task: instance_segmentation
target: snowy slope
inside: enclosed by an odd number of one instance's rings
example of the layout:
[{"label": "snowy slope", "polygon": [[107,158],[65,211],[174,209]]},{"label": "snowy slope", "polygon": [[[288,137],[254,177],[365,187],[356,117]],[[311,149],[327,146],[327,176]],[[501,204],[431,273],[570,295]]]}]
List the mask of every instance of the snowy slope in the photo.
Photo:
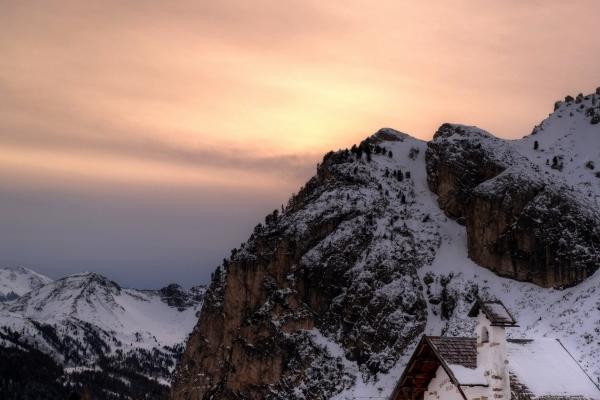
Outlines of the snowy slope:
[{"label": "snowy slope", "polygon": [[[175,285],[155,291],[122,288],[114,282],[96,273],[82,273],[69,276],[39,287],[0,308],[0,344],[8,346],[32,345],[49,354],[68,368],[94,367],[100,358],[113,357],[116,363],[133,356],[156,364],[145,374],[165,381],[171,371],[184,343],[196,320],[196,314],[201,307],[205,288],[197,287],[189,292]],[[185,306],[169,305],[175,295],[182,299]]]},{"label": "snowy slope", "polygon": [[[424,265],[421,270],[426,268],[440,258],[435,253],[444,238],[444,227],[449,224],[465,229],[447,218],[437,205],[436,198],[428,188],[424,154],[427,146],[427,142],[416,139],[401,133],[402,141],[387,141],[381,144],[393,152],[393,158],[372,156],[372,169],[377,172],[378,180],[386,182],[385,171],[399,169],[410,172],[410,178],[403,182],[408,186],[401,190],[409,195],[403,216],[399,224],[407,226],[411,233],[410,241],[412,246],[423,249],[429,257],[424,257]],[[314,333],[319,342],[331,352],[342,359],[347,368],[355,374],[356,378],[355,385],[343,391],[333,398],[338,399],[373,398],[387,398],[390,394],[406,363],[417,340],[413,341],[393,368],[387,373],[378,375],[376,379],[370,379],[360,373],[360,369],[356,363],[346,359],[344,350],[336,343],[316,332]],[[397,281],[389,285],[386,289],[392,292],[399,289],[401,282]],[[390,235],[393,230],[394,225],[382,228],[381,236]],[[396,243],[383,243],[390,247],[383,252],[392,252]],[[466,246],[463,257],[466,259]],[[462,260],[458,260],[457,264],[460,265]],[[402,314],[397,317],[402,318]]]},{"label": "snowy slope", "polygon": [[[428,319],[425,333],[430,335],[473,336],[474,321],[466,317],[475,295],[503,301],[517,319],[520,327],[509,329],[509,338],[558,338],[596,383],[600,381],[600,270],[579,285],[562,290],[540,288],[536,285],[500,277],[470,260],[467,254],[467,241],[465,227],[446,217],[438,207],[436,197],[428,189],[424,173],[414,173],[416,200],[437,225],[441,240],[434,261],[417,271],[423,283],[423,291],[428,301]],[[600,166],[600,124],[592,123],[592,107],[598,108],[600,98],[599,94],[580,97],[578,101],[558,102],[556,110],[534,130],[533,134],[515,141],[502,141],[474,127],[467,127],[478,134],[488,135],[498,159],[514,171],[570,188],[573,196],[596,210],[600,208]],[[380,375],[375,381],[358,380],[354,387],[339,394],[335,399],[372,398],[388,398],[413,349],[411,347],[389,373]],[[385,143],[397,154],[403,154],[397,144]],[[453,311],[448,319],[442,315],[444,305]],[[321,337],[327,348],[340,347]],[[425,171],[425,161],[420,157],[420,171]],[[343,352],[337,351],[337,355],[343,356]]]},{"label": "snowy slope", "polygon": [[[433,283],[423,285],[425,295],[428,299],[428,319],[425,333],[431,335],[472,336],[475,322],[466,317],[472,304],[474,291],[478,291],[481,296],[500,299],[509,308],[521,326],[509,329],[509,338],[558,338],[594,380],[600,381],[600,293],[600,271],[579,285],[563,290],[545,289],[536,285],[499,277],[492,272],[475,264],[467,255],[467,244],[465,228],[445,216],[437,207],[433,196],[423,191],[420,201],[429,205],[431,218],[438,223],[442,241],[433,262],[418,271],[424,283],[433,278]],[[385,398],[390,395],[412,351],[412,346],[389,373],[380,375],[377,380],[366,382],[359,377],[354,387],[339,394],[336,399],[351,399],[364,397]],[[444,289],[448,292],[448,297],[457,303],[449,320],[442,318],[439,304],[430,304],[438,302]],[[328,348],[338,349],[339,345],[319,336]],[[337,355],[343,357],[343,351],[334,350]],[[348,365],[355,364],[345,359]],[[352,370],[359,371],[355,365]]]},{"label": "snowy slope", "polygon": [[95,325],[106,331],[115,332],[115,336],[126,346],[133,347],[174,345],[183,342],[187,334],[191,331],[195,318],[195,313],[200,305],[199,301],[184,311],[178,311],[164,302],[157,292],[122,288],[115,283],[96,273],[84,273],[69,276],[34,290],[12,303],[8,311],[45,324],[60,324],[67,320],[82,321]]},{"label": "snowy slope", "polygon": [[[266,227],[259,226],[241,249],[233,251],[231,260],[209,290],[210,307],[205,308],[182,361],[175,383],[175,399],[183,398],[199,384],[196,378],[200,373],[208,393],[228,397],[222,386],[231,384],[239,392],[261,397],[251,386],[237,386],[235,371],[211,370],[211,365],[230,362],[225,355],[213,359],[219,350],[210,346],[216,335],[209,328],[225,311],[251,315],[259,309],[260,322],[275,332],[288,321],[302,320],[314,315],[308,337],[293,328],[284,331],[281,347],[302,354],[287,365],[306,365],[302,371],[282,367],[283,383],[269,385],[268,393],[275,398],[303,399],[318,396],[337,399],[388,398],[421,334],[471,336],[474,322],[465,317],[476,296],[501,299],[521,323],[508,334],[514,338],[557,337],[596,381],[600,376],[600,271],[578,285],[562,290],[546,289],[536,285],[500,277],[468,259],[466,228],[445,215],[438,205],[438,198],[429,188],[425,156],[428,143],[391,129],[382,129],[368,140],[373,146],[369,155],[355,147],[326,155],[316,174],[290,202],[283,214],[267,216]],[[576,107],[574,100],[572,105],[563,104],[529,136],[519,140],[505,141],[475,127],[462,127],[465,141],[474,138],[473,148],[484,148],[504,172],[481,185],[481,190],[492,191],[506,177],[529,184],[550,185],[596,213],[600,179],[587,161],[592,160],[599,166],[600,124],[592,124],[590,112],[567,114],[563,107]],[[227,285],[240,286],[235,280],[260,282],[265,277],[252,275],[256,269],[267,275],[271,264],[259,262],[272,256],[281,269],[274,269],[268,284],[275,288],[252,299],[266,298],[263,305],[237,308],[239,296],[256,296],[256,292],[236,293],[236,298],[227,298]],[[297,253],[304,243],[312,243],[299,260],[286,258],[289,253],[269,253],[269,235],[273,235],[276,249],[294,248]],[[271,363],[271,352],[260,353],[260,362],[253,361],[253,354],[249,352],[239,370],[261,368]],[[233,324],[225,328],[251,345],[252,351],[260,346],[260,339]],[[310,295],[311,306],[295,311],[291,305],[309,301],[301,295],[305,285],[312,285]],[[291,381],[299,382],[291,392],[284,384]],[[591,106],[593,97],[582,98],[580,103]],[[217,336],[216,344],[228,343],[229,338]],[[286,281],[276,282],[277,274],[286,276]],[[275,311],[281,301],[286,312]],[[244,354],[245,348],[235,348],[235,352]],[[265,384],[259,379],[252,384]]]},{"label": "snowy slope", "polygon": [[[256,227],[248,242],[232,252],[232,257],[219,271],[209,290],[199,323],[191,337],[175,378],[173,399],[185,399],[187,393],[202,384],[205,389],[198,396],[220,393],[231,383],[231,390],[240,393],[252,392],[253,398],[328,398],[340,390],[351,389],[365,381],[376,382],[382,371],[393,369],[407,347],[422,333],[427,319],[425,297],[415,290],[420,284],[416,269],[432,262],[440,240],[438,223],[430,213],[439,211],[427,186],[424,159],[426,143],[391,129],[382,129],[370,139],[350,149],[327,154],[314,177],[290,201],[282,214],[273,213]],[[255,370],[265,371],[250,382],[243,376],[242,388],[236,385],[237,374]],[[286,377],[271,386],[265,381],[271,374]],[[235,315],[252,316],[251,330]],[[231,350],[218,358],[214,356],[230,346]],[[262,328],[269,331],[268,340],[261,332]],[[316,328],[306,332],[305,326]],[[223,320],[222,315],[233,316]],[[288,382],[300,382],[294,386]]]},{"label": "snowy slope", "polygon": [[50,278],[23,267],[7,267],[3,268],[0,268],[0,301],[13,299],[22,295],[34,289],[36,289],[52,281]]},{"label": "snowy slope", "polygon": [[470,336],[475,322],[464,317],[468,312],[472,299],[469,295],[475,286],[481,296],[500,299],[505,304],[518,321],[520,327],[508,329],[509,338],[559,338],[564,345],[585,368],[589,374],[596,377],[600,377],[600,354],[596,351],[600,338],[600,271],[579,285],[562,290],[540,288],[536,285],[499,277],[490,271],[475,264],[466,255],[466,235],[463,227],[450,220],[442,227],[443,233],[443,240],[435,262],[419,271],[420,275],[433,277],[434,282],[426,287],[429,299],[439,294],[442,289],[440,282],[443,278],[448,282],[445,286],[457,303],[451,320],[442,320],[438,312],[432,309],[430,315],[426,332],[432,335]]},{"label": "snowy slope", "polygon": [[574,99],[567,96],[567,101],[561,101],[556,103],[554,112],[537,126],[531,134],[522,139],[511,142],[512,147],[537,166],[542,173],[551,179],[564,181],[568,186],[580,192],[583,196],[593,202],[596,208],[600,208],[600,122],[600,90],[596,93],[585,96],[581,95]]}]

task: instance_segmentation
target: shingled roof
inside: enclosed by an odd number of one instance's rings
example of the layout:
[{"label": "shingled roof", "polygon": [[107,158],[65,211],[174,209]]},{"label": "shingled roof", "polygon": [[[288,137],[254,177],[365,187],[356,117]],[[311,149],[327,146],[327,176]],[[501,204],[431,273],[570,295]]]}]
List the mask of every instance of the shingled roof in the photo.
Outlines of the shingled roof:
[{"label": "shingled roof", "polygon": [[586,373],[558,339],[542,338],[540,339],[508,339],[507,344],[507,358],[509,362],[512,395],[511,400],[557,400],[600,399],[600,390],[595,383]]},{"label": "shingled roof", "polygon": [[462,366],[466,368],[473,369],[477,367],[477,357],[476,338],[455,337],[423,336],[392,394],[391,399],[413,399],[425,392],[429,383],[434,376],[439,366],[442,366],[452,381],[456,385],[464,400],[468,400],[461,388],[462,384],[457,379],[453,372],[451,366]]},{"label": "shingled roof", "polygon": [[476,338],[462,337],[443,337],[429,336],[428,338],[434,345],[440,356],[449,364],[461,365],[467,368],[477,368],[477,355]]},{"label": "shingled roof", "polygon": [[477,300],[474,304],[468,315],[470,317],[476,317],[481,310],[490,321],[492,326],[517,326],[517,323],[515,319],[500,301],[487,301]]},{"label": "shingled roof", "polygon": [[[506,352],[511,394],[510,400],[600,400],[600,388],[587,374],[558,339],[507,339],[506,346],[500,349]],[[468,400],[468,394],[472,387],[485,387],[488,392],[498,389],[490,388],[489,365],[477,365],[478,352],[477,337],[455,337],[423,336],[410,359],[389,400],[413,400],[421,398],[439,369],[443,369],[463,400]],[[516,326],[516,321],[500,301],[484,301],[478,300],[470,311],[469,316],[477,317],[481,310],[492,325],[502,327]],[[500,343],[490,343],[489,347]]]}]

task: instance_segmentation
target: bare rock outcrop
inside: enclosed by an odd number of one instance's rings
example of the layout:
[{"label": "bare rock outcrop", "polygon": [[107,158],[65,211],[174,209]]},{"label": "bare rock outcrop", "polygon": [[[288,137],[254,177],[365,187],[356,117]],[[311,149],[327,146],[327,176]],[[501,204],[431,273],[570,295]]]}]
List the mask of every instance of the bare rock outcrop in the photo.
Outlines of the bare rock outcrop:
[{"label": "bare rock outcrop", "polygon": [[[424,331],[427,315],[427,307],[416,270],[433,259],[439,239],[434,222],[429,219],[428,209],[415,201],[414,182],[410,177],[409,165],[424,165],[407,156],[412,151],[413,159],[426,144],[387,128],[352,149],[327,154],[318,168],[317,173],[281,212],[275,211],[256,227],[248,241],[217,269],[207,294],[198,324],[191,336],[172,385],[172,399],[317,399],[328,398],[353,385],[358,377],[369,380],[393,367],[412,341]],[[390,150],[392,145],[407,161],[403,171],[390,169],[398,164]],[[359,369],[350,371],[341,358],[354,362]]]},{"label": "bare rock outcrop", "polygon": [[563,287],[575,285],[592,274],[600,263],[600,216],[597,210],[582,199],[563,181],[545,177],[538,167],[513,148],[510,142],[501,140],[478,128],[445,124],[438,131],[428,146],[426,154],[429,188],[438,195],[439,206],[450,216],[458,219],[466,225],[469,257],[479,264],[501,275],[519,280],[532,282],[545,287]]},{"label": "bare rock outcrop", "polygon": [[[460,125],[444,124],[436,132],[432,141],[428,143],[426,154],[427,181],[431,190],[438,195],[438,202],[441,209],[449,216],[455,218],[463,218],[466,212],[466,208],[474,188],[483,182],[498,175],[507,168],[509,164],[494,155],[492,143],[500,147],[501,141],[484,131],[473,127],[465,127]],[[485,142],[491,142],[489,146],[484,146]]]}]

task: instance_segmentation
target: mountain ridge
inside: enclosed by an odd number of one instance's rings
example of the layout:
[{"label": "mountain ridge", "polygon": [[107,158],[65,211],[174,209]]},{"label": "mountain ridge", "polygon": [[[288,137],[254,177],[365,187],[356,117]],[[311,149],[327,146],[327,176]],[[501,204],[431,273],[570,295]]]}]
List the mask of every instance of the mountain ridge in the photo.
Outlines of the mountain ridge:
[{"label": "mountain ridge", "polygon": [[32,284],[27,277],[37,273],[22,268],[4,269],[24,276],[21,292],[0,303],[0,351],[7,360],[22,359],[26,365],[46,365],[48,393],[90,392],[94,399],[165,398],[172,378],[171,399],[352,399],[358,397],[384,398],[389,394],[421,334],[470,336],[474,321],[462,319],[475,297],[503,300],[522,325],[508,333],[512,337],[558,337],[594,379],[600,379],[600,354],[592,350],[600,344],[600,321],[593,317],[598,314],[600,287],[600,206],[600,87],[595,94],[570,96],[556,103],[554,111],[523,139],[503,140],[480,128],[458,124],[443,124],[428,143],[391,128],[383,128],[351,148],[327,153],[312,177],[281,211],[275,209],[215,271],[209,289],[197,285],[188,290],[174,284],[155,290],[128,289],[97,273],[88,272]]},{"label": "mountain ridge", "polygon": [[[46,363],[39,352],[50,356],[54,363],[62,386],[79,392],[90,391],[98,398],[132,398],[142,395],[157,399],[164,398],[172,371],[196,319],[196,314],[201,307],[205,288],[198,286],[186,291],[175,283],[158,290],[142,290],[123,288],[115,282],[97,273],[87,272],[73,274],[37,287],[17,298],[0,304],[0,347],[20,353],[25,361],[30,358]],[[120,387],[121,393],[113,396],[105,393],[111,386]],[[57,390],[50,381],[45,383],[52,390]]]},{"label": "mountain ridge", "polygon": [[20,266],[8,267],[0,268],[0,302],[12,300],[32,290],[52,281],[52,279],[27,268]]},{"label": "mountain ridge", "polygon": [[[600,144],[600,133],[594,117],[600,94],[567,98],[531,135],[519,141],[504,141],[478,128],[452,124],[441,125],[436,138],[427,143],[385,127],[353,148],[327,153],[315,174],[280,213],[276,210],[255,228],[248,241],[217,269],[206,296],[205,305],[179,365],[171,391],[171,399],[271,399],[354,398],[358,396],[386,397],[415,343],[422,333],[470,335],[471,324],[456,317],[477,296],[505,298],[528,328],[540,335],[559,335],[592,375],[599,376],[600,361],[584,344],[599,340],[600,321],[587,321],[581,332],[570,330],[569,313],[575,321],[595,310],[594,295],[599,288],[597,268],[598,252],[597,196],[600,181],[589,171],[589,161],[600,163],[599,153],[580,154],[582,136]],[[534,251],[537,247],[550,248],[556,244],[565,248],[573,245],[577,252],[558,251],[545,258]],[[552,318],[532,320],[532,309],[545,309]],[[496,217],[496,223],[480,224],[481,217],[491,210]],[[589,229],[580,229],[587,212],[595,217]],[[583,132],[581,137],[563,131],[563,121],[570,121],[572,132]],[[576,303],[569,300],[580,287],[583,293]],[[432,161],[436,158],[450,161],[444,168]],[[568,234],[566,246],[554,233]],[[473,237],[484,228],[483,243]],[[564,327],[554,325],[552,319],[563,321]],[[509,280],[490,271],[524,281]],[[487,270],[473,263],[473,258],[486,266]],[[478,255],[472,248],[479,247],[483,253]],[[575,303],[581,311],[569,309]],[[519,173],[510,173],[514,165]]]}]

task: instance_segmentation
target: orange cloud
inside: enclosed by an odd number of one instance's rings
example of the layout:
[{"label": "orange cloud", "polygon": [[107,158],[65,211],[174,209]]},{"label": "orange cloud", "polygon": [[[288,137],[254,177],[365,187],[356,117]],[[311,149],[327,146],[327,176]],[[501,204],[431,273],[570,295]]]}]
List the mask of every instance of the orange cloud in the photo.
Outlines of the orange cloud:
[{"label": "orange cloud", "polygon": [[[0,16],[0,127],[3,152],[22,150],[69,153],[70,159],[95,157],[132,157],[136,162],[186,164],[188,168],[204,170],[224,181],[236,182],[249,167],[267,178],[271,164],[291,171],[298,184],[306,178],[317,154],[353,144],[381,126],[392,126],[427,140],[443,121],[473,123],[507,137],[520,137],[548,112],[553,100],[570,90],[591,91],[600,71],[599,43],[593,34],[600,5],[594,1],[558,2],[478,1],[436,2],[381,1],[374,7],[362,2],[273,1],[242,2],[229,0],[222,2],[125,2],[109,1],[94,5],[67,0],[46,5],[25,1],[6,4]],[[96,177],[92,164],[83,169]]]}]

